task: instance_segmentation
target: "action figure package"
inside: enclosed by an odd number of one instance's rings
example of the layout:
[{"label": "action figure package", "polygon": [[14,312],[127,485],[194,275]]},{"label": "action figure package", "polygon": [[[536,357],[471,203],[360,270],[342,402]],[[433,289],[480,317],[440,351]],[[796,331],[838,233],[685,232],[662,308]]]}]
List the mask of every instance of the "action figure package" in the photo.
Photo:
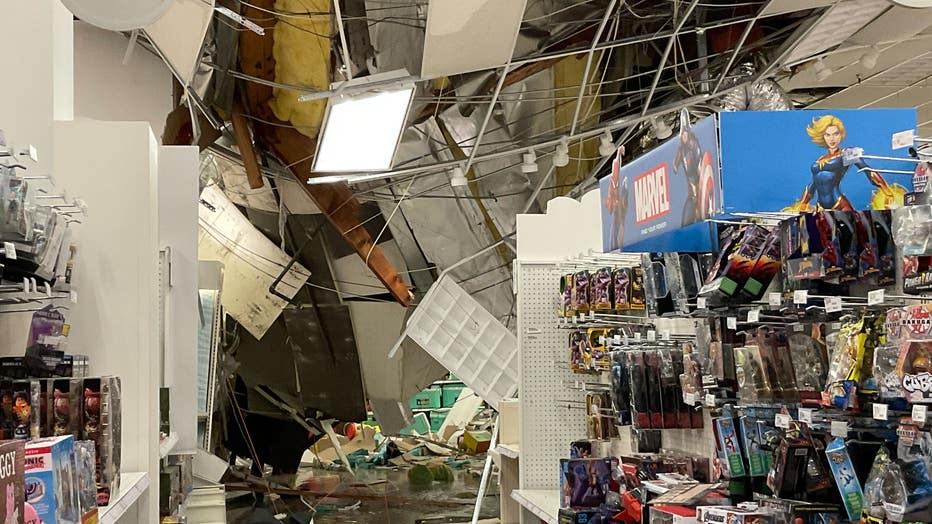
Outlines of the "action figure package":
[{"label": "action figure package", "polygon": [[629,351],[624,353],[627,358],[627,368],[629,372],[629,380],[631,396],[631,407],[633,423],[635,428],[643,429],[647,429],[651,428],[650,408],[648,399],[649,393],[647,374],[647,368],[643,351]]},{"label": "action figure package", "polygon": [[781,267],[781,244],[779,230],[774,230],[769,234],[763,249],[759,257],[750,271],[750,274],[742,290],[742,292],[753,300],[759,300],[770,285],[773,279]]},{"label": "action figure package", "polygon": [[874,228],[877,247],[877,257],[879,261],[879,272],[877,276],[876,284],[880,286],[889,286],[894,284],[896,279],[895,262],[896,248],[891,230],[891,212],[888,210],[875,210],[870,212],[872,221]]},{"label": "action figure package", "polygon": [[83,385],[84,390],[83,409],[83,426],[81,434],[82,440],[94,441],[97,464],[95,473],[97,488],[98,506],[105,506],[109,504],[110,499],[118,494],[119,484],[121,440],[120,427],[120,383],[118,377],[84,378]]},{"label": "action figure package", "polygon": [[70,435],[33,440],[26,444],[25,453],[25,486],[26,502],[32,505],[43,523],[78,524],[80,517],[78,509],[75,471],[74,440]]},{"label": "action figure package", "polygon": [[610,365],[609,352],[611,341],[615,332],[613,330],[604,328],[589,328],[586,333],[589,341],[588,347],[590,352],[588,356],[584,356],[585,364],[589,372],[598,373],[610,370]]},{"label": "action figure package", "polygon": [[[692,427],[691,411],[693,411],[693,407],[686,402],[686,393],[683,388],[683,381],[686,376],[684,372],[684,356],[682,352],[678,351],[670,351],[669,357],[672,361],[673,371],[674,374],[673,379],[675,384],[674,399],[673,399],[676,404],[676,427],[683,428],[688,428]],[[693,398],[697,399],[701,397],[695,390]]]},{"label": "action figure package", "polygon": [[793,362],[790,354],[786,331],[782,329],[778,330],[768,327],[762,327],[757,330],[755,338],[761,357],[767,379],[770,384],[775,398],[779,400],[794,401],[799,398],[795,379]]},{"label": "action figure package", "polygon": [[576,314],[573,300],[574,278],[574,274],[561,275],[560,286],[561,303],[559,313],[565,317],[572,317]]},{"label": "action figure package", "polygon": [[617,415],[617,424],[622,426],[631,424],[631,400],[630,375],[628,368],[627,358],[624,352],[620,351],[612,352],[611,382],[612,388],[612,400],[613,406]]},{"label": "action figure package", "polygon": [[839,437],[827,445],[825,451],[831,471],[833,475],[849,519],[856,520],[860,517],[863,506],[863,492],[850,458],[844,439]]},{"label": "action figure package", "polygon": [[39,380],[40,392],[38,408],[39,426],[39,437],[46,437],[52,436],[52,421],[51,417],[52,413],[52,391],[53,387],[51,379]]},{"label": "action figure package", "polygon": [[681,506],[659,505],[652,505],[650,508],[650,515],[649,524],[697,524],[696,509]]},{"label": "action figure package", "polygon": [[589,272],[584,270],[574,274],[573,281],[572,302],[575,313],[588,313],[590,310],[590,286],[591,280]]},{"label": "action figure package", "polygon": [[657,429],[664,427],[662,395],[658,394],[661,390],[661,373],[659,352],[655,350],[644,351],[646,383],[648,409],[650,416],[650,427]]},{"label": "action figure package", "polygon": [[77,491],[78,507],[81,518],[81,524],[91,524],[98,522],[97,491],[95,481],[95,472],[96,456],[94,443],[90,441],[76,441],[75,446],[75,456]]},{"label": "action figure package", "polygon": [[767,428],[763,421],[755,418],[744,416],[739,418],[741,425],[741,432],[745,449],[748,459],[748,472],[750,477],[762,477],[768,474],[773,464],[773,456],[772,452],[763,448],[764,442],[764,434]]},{"label": "action figure package", "polygon": [[744,463],[737,430],[730,406],[726,406],[721,417],[715,419],[715,426],[718,439],[718,445],[722,451],[732,479],[743,477],[747,474]]},{"label": "action figure package", "polygon": [[765,498],[760,501],[761,508],[771,512],[774,517],[774,524],[835,524],[841,521],[841,509],[839,505],[816,502],[811,502],[781,499],[777,498]]},{"label": "action figure package", "polygon": [[660,392],[661,408],[663,415],[662,420],[663,428],[675,428],[680,427],[679,424],[678,416],[682,402],[682,394],[678,386],[678,378],[675,372],[675,367],[672,355],[670,349],[663,349],[657,352],[659,361],[661,386]]},{"label": "action figure package", "polygon": [[644,276],[642,268],[638,267],[631,268],[631,292],[629,297],[630,305],[629,309],[637,311],[644,311],[646,308],[646,298],[644,286]]},{"label": "action figure package", "polygon": [[932,403],[932,363],[932,340],[909,340],[902,343],[898,363],[899,374],[902,378],[902,386],[908,401],[915,403]]},{"label": "action figure package", "polygon": [[872,279],[880,274],[880,261],[878,257],[878,247],[873,223],[870,211],[856,211],[855,215],[857,234],[859,245],[859,278],[862,280]]},{"label": "action figure package", "polygon": [[810,214],[804,214],[784,222],[781,228],[784,239],[782,243],[784,255],[787,260],[787,275],[791,281],[796,280],[819,279],[824,277],[823,264],[823,249],[814,215]]},{"label": "action figure package", "polygon": [[764,228],[753,224],[744,229],[740,241],[732,247],[733,251],[728,255],[724,267],[718,266],[719,274],[715,276],[702,288],[701,293],[706,294],[718,291],[728,296],[732,296],[742,289],[750,276],[752,270],[766,246],[770,233]]},{"label": "action figure package", "polygon": [[82,407],[82,388],[80,379],[53,379],[52,384],[53,388],[52,395],[51,414],[52,436],[72,435],[76,438],[80,437]]},{"label": "action figure package", "polygon": [[856,220],[854,211],[836,211],[832,214],[835,221],[835,232],[834,241],[840,256],[842,272],[839,278],[839,283],[846,284],[858,281],[860,270]]},{"label": "action figure package", "polygon": [[558,524],[607,524],[614,522],[611,517],[618,512],[606,507],[581,509],[560,508],[557,521]]},{"label": "action figure package", "polygon": [[698,261],[688,254],[671,252],[664,254],[664,263],[667,274],[667,286],[676,312],[686,314],[690,313],[689,301],[697,296],[702,282]]},{"label": "action figure package", "polygon": [[836,224],[835,219],[832,213],[828,211],[821,211],[814,214],[813,218],[819,238],[823,248],[822,255],[822,271],[823,279],[827,281],[836,281],[844,272],[842,265],[840,249],[836,234]]},{"label": "action figure package", "polygon": [[24,501],[25,443],[21,440],[5,440],[0,442],[0,490],[4,495],[0,500],[0,515],[4,524],[26,524],[24,520]]},{"label": "action figure package", "polygon": [[608,393],[602,392],[588,392],[586,397],[587,427],[590,439],[597,440],[607,440],[617,437],[618,435]]},{"label": "action figure package", "polygon": [[912,255],[912,256],[902,256],[903,276],[904,281],[903,286],[904,293],[918,295],[932,290],[932,256],[922,256]]},{"label": "action figure package", "polygon": [[591,366],[592,360],[592,348],[590,344],[590,338],[587,332],[581,331],[574,331],[569,334],[570,357],[569,362],[571,370],[577,373],[596,373],[597,371]]},{"label": "action figure package", "polygon": [[823,401],[825,405],[843,409],[857,409],[856,387],[860,379],[861,364],[863,360],[866,335],[864,331],[864,319],[856,322],[845,324],[840,331],[835,348],[832,352],[827,377],[827,381]]},{"label": "action figure package", "polygon": [[13,396],[14,430],[13,437],[17,439],[23,439],[40,438],[39,412],[41,389],[38,381],[18,381],[13,383]]},{"label": "action figure package", "polygon": [[792,359],[796,386],[803,403],[818,403],[821,399],[821,393],[826,380],[827,372],[827,358],[824,347],[809,335],[802,333],[794,333],[787,338],[789,349],[788,353]]},{"label": "action figure package", "polygon": [[885,512],[883,504],[884,500],[884,496],[882,488],[883,479],[891,463],[888,450],[885,446],[881,446],[876,454],[870,471],[863,488],[864,499],[861,517],[862,522],[866,522],[871,518],[879,519],[882,522],[885,516]]},{"label": "action figure package", "polygon": [[592,454],[592,445],[590,441],[586,440],[579,440],[571,443],[570,448],[570,458],[576,459],[579,458],[589,458]]},{"label": "action figure package", "polygon": [[611,290],[612,292],[612,278],[610,268],[601,268],[591,274],[589,290],[590,296],[590,311],[607,311],[612,309]]},{"label": "action figure package", "polygon": [[932,235],[932,206],[926,205],[916,205],[898,208],[892,212],[892,230],[895,242],[902,250],[903,254],[908,256],[925,255],[932,255],[932,244],[930,244],[930,235]]},{"label": "action figure package", "polygon": [[613,293],[612,294],[614,311],[625,311],[629,310],[631,306],[630,301],[631,285],[630,270],[627,268],[618,268],[613,271],[612,276]]},{"label": "action figure package", "polygon": [[734,348],[734,354],[738,387],[738,398],[745,403],[756,403],[767,400],[771,400],[773,396],[772,389],[766,374],[765,374],[759,347],[755,345],[750,345]]},{"label": "action figure package", "polygon": [[905,515],[927,507],[932,500],[932,482],[930,482],[927,466],[924,460],[904,460],[900,459],[888,465],[881,486],[881,491],[884,497],[883,508],[887,519],[896,522],[901,522]]},{"label": "action figure package", "polygon": [[605,502],[606,497],[610,491],[612,480],[612,469],[611,458],[588,458],[584,459],[560,459],[561,508],[596,508]]}]

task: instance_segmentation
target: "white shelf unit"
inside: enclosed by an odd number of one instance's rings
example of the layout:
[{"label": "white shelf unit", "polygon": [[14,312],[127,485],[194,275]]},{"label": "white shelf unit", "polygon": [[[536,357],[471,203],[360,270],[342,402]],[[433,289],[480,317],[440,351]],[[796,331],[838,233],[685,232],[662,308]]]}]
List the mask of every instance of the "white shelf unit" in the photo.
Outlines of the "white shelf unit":
[{"label": "white shelf unit", "polygon": [[179,442],[179,438],[177,433],[173,432],[168,436],[164,439],[160,440],[159,451],[160,458],[165,458],[169,456]]},{"label": "white shelf unit", "polygon": [[557,524],[560,506],[558,490],[516,490],[511,493],[512,498],[522,506],[527,511],[531,513],[537,518],[549,524]]},{"label": "white shelf unit", "polygon": [[505,457],[513,459],[519,459],[520,455],[520,447],[516,444],[498,444],[495,449],[499,454]]},{"label": "white shelf unit", "polygon": [[119,521],[148,489],[150,482],[148,473],[122,473],[120,490],[116,498],[110,501],[108,506],[100,508],[98,514],[100,524],[114,524]]}]

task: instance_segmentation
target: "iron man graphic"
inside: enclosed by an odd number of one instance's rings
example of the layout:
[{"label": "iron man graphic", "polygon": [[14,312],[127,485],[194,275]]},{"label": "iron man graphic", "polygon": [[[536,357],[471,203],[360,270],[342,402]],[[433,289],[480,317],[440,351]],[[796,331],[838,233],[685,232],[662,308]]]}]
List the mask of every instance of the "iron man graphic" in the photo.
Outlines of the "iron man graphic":
[{"label": "iron man graphic", "polygon": [[[811,212],[818,209],[851,211],[857,209],[841,191],[841,183],[851,165],[865,173],[870,183],[876,187],[871,200],[871,209],[887,209],[903,205],[905,189],[897,184],[888,184],[879,173],[871,169],[864,160],[859,158],[849,166],[844,163],[844,153],[847,148],[842,148],[841,144],[846,136],[845,124],[839,119],[831,115],[826,115],[813,120],[806,130],[813,143],[827,149],[827,153],[815,160],[811,166],[812,180],[796,203],[783,211]],[[816,206],[811,205],[814,199]]]}]

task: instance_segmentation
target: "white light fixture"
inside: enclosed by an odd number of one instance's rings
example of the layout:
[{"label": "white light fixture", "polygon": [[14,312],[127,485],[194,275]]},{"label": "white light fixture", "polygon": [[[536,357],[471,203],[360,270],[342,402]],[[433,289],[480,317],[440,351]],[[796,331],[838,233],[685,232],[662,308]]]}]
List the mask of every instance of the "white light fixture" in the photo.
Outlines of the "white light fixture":
[{"label": "white light fixture", "polygon": [[557,145],[555,151],[552,163],[557,167],[566,167],[569,163],[568,139],[564,136]]},{"label": "white light fixture", "polygon": [[[363,92],[333,96],[328,99],[328,106],[315,157],[313,172],[341,172],[382,171],[391,169],[393,158],[403,131],[408,111],[415,89],[412,84],[398,87],[380,87],[378,91]],[[357,80],[341,84],[344,89],[351,87]]]},{"label": "white light fixture", "polygon": [[523,162],[521,168],[522,173],[528,174],[537,172],[538,170],[537,159],[535,151],[533,149],[523,154]]},{"label": "white light fixture", "polygon": [[599,154],[603,157],[607,157],[615,153],[615,146],[610,130],[605,130],[600,138]]},{"label": "white light fixture", "polygon": [[462,187],[468,185],[468,179],[466,178],[464,170],[462,166],[456,165],[452,170],[450,178],[450,183],[452,187]]},{"label": "white light fixture", "polygon": [[655,118],[651,118],[651,126],[654,133],[656,137],[660,140],[664,140],[672,136],[672,131],[665,121],[661,119]]},{"label": "white light fixture", "polygon": [[880,54],[880,50],[876,45],[872,45],[869,49],[860,59],[860,63],[864,68],[869,69],[873,69],[877,64]]},{"label": "white light fixture", "polygon": [[824,81],[828,79],[834,72],[824,64],[823,57],[816,60],[813,66],[815,72],[816,78],[820,81]]}]

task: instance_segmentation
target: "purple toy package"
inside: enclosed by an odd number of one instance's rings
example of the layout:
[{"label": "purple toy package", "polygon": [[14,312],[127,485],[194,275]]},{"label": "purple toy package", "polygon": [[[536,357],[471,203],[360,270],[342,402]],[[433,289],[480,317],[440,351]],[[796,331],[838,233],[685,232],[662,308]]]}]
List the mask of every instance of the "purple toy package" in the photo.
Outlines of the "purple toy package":
[{"label": "purple toy package", "polygon": [[614,271],[612,275],[613,293],[613,303],[615,311],[624,311],[630,309],[629,297],[630,289],[630,281],[629,270],[626,268],[619,268]]},{"label": "purple toy package", "polygon": [[590,302],[591,310],[596,311],[604,311],[612,309],[611,292],[613,283],[610,268],[600,268],[591,275],[590,286]]},{"label": "purple toy package", "polygon": [[560,459],[561,508],[590,508],[597,507],[604,503],[607,495],[611,490],[612,472],[611,458],[586,458],[582,459]]},{"label": "purple toy package", "polygon": [[572,301],[576,313],[588,313],[590,300],[590,273],[587,271],[580,271],[574,275],[573,299]]}]

